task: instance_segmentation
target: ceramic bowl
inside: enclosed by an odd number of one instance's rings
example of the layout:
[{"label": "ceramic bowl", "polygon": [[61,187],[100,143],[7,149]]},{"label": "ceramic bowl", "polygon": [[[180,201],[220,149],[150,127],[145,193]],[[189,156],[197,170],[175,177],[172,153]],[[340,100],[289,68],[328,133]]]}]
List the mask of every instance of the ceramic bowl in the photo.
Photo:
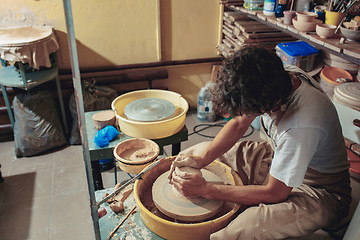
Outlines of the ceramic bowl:
[{"label": "ceramic bowl", "polygon": [[303,32],[310,32],[315,31],[316,27],[317,24],[321,24],[322,23],[321,20],[319,20],[315,19],[314,21],[310,22],[306,22],[297,20],[297,16],[296,18],[292,19],[292,22],[295,28],[300,31]]},{"label": "ceramic bowl", "polygon": [[160,147],[153,141],[148,139],[136,138],[132,138],[134,139],[129,139],[121,142],[115,147],[113,152],[114,156],[117,161],[120,168],[127,173],[136,174],[142,171],[145,167],[149,165],[154,161],[155,161],[160,152]]},{"label": "ceramic bowl", "polygon": [[313,22],[316,18],[318,15],[314,12],[296,12],[297,20],[301,22]]},{"label": "ceramic bowl", "polygon": [[321,37],[322,38],[331,38],[335,33],[336,27],[335,25],[323,24],[317,24],[316,27],[316,31],[317,35]]},{"label": "ceramic bowl", "polygon": [[340,28],[342,35],[346,38],[350,40],[356,41],[360,41],[360,30],[354,30],[348,29],[344,27],[341,26]]}]

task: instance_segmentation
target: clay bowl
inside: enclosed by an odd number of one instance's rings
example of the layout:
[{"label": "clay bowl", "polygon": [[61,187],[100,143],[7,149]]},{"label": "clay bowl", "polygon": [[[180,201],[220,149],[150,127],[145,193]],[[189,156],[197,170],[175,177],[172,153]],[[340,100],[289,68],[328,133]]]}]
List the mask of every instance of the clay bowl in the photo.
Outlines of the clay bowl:
[{"label": "clay bowl", "polygon": [[[222,210],[211,219],[196,223],[187,223],[174,221],[155,208],[151,197],[151,192],[152,186],[157,177],[170,169],[170,166],[175,157],[169,157],[164,159],[155,167],[147,171],[148,167],[143,170],[144,173],[141,180],[136,180],[134,187],[134,194],[135,200],[140,210],[140,215],[143,222],[150,230],[164,239],[181,240],[185,239],[190,240],[208,240],[211,233],[215,232],[221,229],[231,222],[236,216],[236,214],[240,208],[239,204],[229,202],[225,202]],[[223,183],[229,185],[244,185],[237,173],[228,166],[221,162],[216,160],[204,168],[214,173],[222,179]]]},{"label": "clay bowl", "polygon": [[318,15],[314,12],[296,12],[297,20],[301,22],[313,22],[316,18]]},{"label": "clay bowl", "polygon": [[295,18],[291,20],[293,24],[296,29],[302,32],[310,32],[315,31],[316,27],[317,24],[321,24],[323,22],[320,20],[315,19],[313,22],[300,21],[296,18]]},{"label": "clay bowl", "polygon": [[335,33],[336,27],[335,25],[325,24],[317,24],[316,27],[316,31],[317,35],[321,37],[322,38],[331,38]]},{"label": "clay bowl", "polygon": [[158,145],[153,141],[147,139],[139,138],[132,138],[134,139],[129,139],[122,142],[117,145],[114,149],[113,153],[117,161],[120,168],[127,173],[136,174],[142,171],[144,168],[152,163],[160,153],[160,149]]},{"label": "clay bowl", "polygon": [[356,41],[360,41],[360,30],[354,30],[348,29],[342,26],[340,28],[342,35],[346,38],[350,40]]}]

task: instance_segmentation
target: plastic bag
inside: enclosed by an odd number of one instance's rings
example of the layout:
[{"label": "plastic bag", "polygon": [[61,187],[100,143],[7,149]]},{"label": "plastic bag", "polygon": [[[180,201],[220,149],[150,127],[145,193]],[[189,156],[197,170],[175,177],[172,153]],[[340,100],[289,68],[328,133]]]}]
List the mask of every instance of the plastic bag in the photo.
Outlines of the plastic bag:
[{"label": "plastic bag", "polygon": [[100,130],[95,134],[94,141],[99,147],[103,147],[107,146],[110,142],[112,140],[117,136],[119,135],[119,134],[118,130],[114,127],[110,125],[109,125]]},{"label": "plastic bag", "polygon": [[53,94],[47,91],[40,90],[42,91],[20,93],[15,96],[13,102],[15,122],[14,127],[14,134],[15,152],[17,157],[37,155],[37,154],[53,148],[59,146],[66,144],[66,141],[55,102]]},{"label": "plastic bag", "polygon": [[[95,80],[83,80],[82,83],[82,87],[84,107],[85,112],[110,109],[112,101],[118,96],[117,92],[113,89],[107,87],[95,86]],[[70,144],[74,145],[77,144],[81,144],[81,139],[78,121],[77,110],[75,96],[73,93],[70,98],[69,105],[70,110],[73,121],[72,122],[72,127],[70,135]]]}]

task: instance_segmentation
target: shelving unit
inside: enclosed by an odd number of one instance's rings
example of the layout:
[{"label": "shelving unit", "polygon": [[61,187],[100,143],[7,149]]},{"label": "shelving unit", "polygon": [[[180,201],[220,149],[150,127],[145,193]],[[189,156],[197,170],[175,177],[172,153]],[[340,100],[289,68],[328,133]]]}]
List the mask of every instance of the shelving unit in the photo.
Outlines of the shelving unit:
[{"label": "shelving unit", "polygon": [[360,43],[347,40],[346,39],[344,44],[340,43],[341,36],[339,33],[335,38],[324,39],[320,37],[314,32],[307,32],[309,33],[300,32],[291,25],[286,25],[282,23],[277,22],[276,18],[267,16],[262,13],[262,11],[256,11],[248,10],[242,7],[229,5],[225,5],[225,10],[231,10],[237,13],[243,14],[249,18],[267,25],[279,31],[283,32],[296,38],[307,42],[317,48],[323,50],[347,60],[360,66]]}]

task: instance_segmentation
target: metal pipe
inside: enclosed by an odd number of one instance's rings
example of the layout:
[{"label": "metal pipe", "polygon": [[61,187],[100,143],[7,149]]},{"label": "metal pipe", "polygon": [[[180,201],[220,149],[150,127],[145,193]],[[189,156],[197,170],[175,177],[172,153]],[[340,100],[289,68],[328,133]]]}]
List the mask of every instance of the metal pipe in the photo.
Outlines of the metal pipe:
[{"label": "metal pipe", "polygon": [[88,183],[88,189],[89,193],[91,210],[91,214],[93,221],[94,232],[96,239],[101,239],[100,233],[99,222],[99,217],[97,211],[98,208],[96,204],[95,194],[95,190],[92,173],[91,166],[90,154],[88,150],[87,134],[86,130],[85,119],[85,113],[84,108],[80,74],[78,58],[77,51],[76,40],[74,30],[72,11],[71,4],[70,0],[63,0],[64,10],[66,22],[67,29],[67,33],[69,46],[73,80],[75,99],[76,100],[77,112],[79,122],[82,144],[84,161],[86,170],[86,174]]}]

